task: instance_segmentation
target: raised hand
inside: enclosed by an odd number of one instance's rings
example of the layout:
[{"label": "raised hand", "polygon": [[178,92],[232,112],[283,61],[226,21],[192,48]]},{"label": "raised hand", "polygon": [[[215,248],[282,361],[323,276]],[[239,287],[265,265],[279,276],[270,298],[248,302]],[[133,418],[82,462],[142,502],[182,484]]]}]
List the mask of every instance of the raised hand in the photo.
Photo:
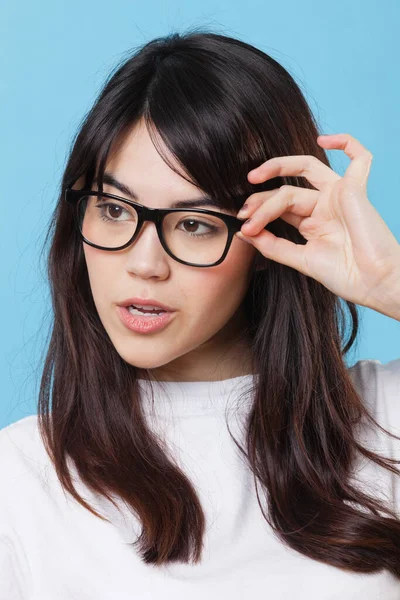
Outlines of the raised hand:
[{"label": "raised hand", "polygon": [[[253,244],[265,257],[289,266],[318,281],[343,299],[382,311],[380,307],[392,297],[394,289],[400,291],[400,245],[386,224],[367,197],[367,181],[373,156],[360,142],[348,134],[337,134],[317,137],[318,144],[327,149],[341,149],[352,159],[343,178],[314,156],[305,155],[274,157],[248,173],[250,183],[259,183],[278,176],[304,176],[317,190],[287,185],[274,190],[253,193],[246,201],[247,212],[239,211],[237,217],[248,219],[236,236]],[[307,241],[304,246],[276,236],[263,228],[278,217],[296,227]]]}]

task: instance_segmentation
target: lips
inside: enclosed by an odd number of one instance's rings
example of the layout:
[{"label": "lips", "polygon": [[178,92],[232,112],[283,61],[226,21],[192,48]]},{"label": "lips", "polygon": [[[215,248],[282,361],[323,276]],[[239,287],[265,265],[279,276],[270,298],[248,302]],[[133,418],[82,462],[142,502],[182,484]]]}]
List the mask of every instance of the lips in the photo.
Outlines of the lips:
[{"label": "lips", "polygon": [[117,310],[119,317],[124,325],[131,331],[141,334],[148,334],[161,331],[176,317],[175,312],[166,311],[160,315],[147,316],[143,315],[134,315],[124,306],[118,306]]}]

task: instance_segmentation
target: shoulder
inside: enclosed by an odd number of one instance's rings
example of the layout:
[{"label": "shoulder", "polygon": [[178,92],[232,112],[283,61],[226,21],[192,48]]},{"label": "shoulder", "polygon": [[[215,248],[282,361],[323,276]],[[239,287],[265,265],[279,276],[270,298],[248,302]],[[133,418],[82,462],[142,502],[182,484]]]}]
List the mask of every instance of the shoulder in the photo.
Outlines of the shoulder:
[{"label": "shoulder", "polygon": [[22,447],[37,442],[37,437],[39,433],[38,428],[38,416],[35,414],[23,418],[0,429],[0,453],[10,447],[17,445],[18,449],[22,444]]},{"label": "shoulder", "polygon": [[[349,369],[349,373],[358,392],[370,415],[376,420],[379,425],[396,436],[400,436],[400,359],[395,359],[384,364],[378,360],[363,360],[359,361]],[[400,460],[400,440],[387,435],[384,431],[368,423],[360,429],[360,441],[372,451]]]},{"label": "shoulder", "polygon": [[[32,535],[31,523],[38,515],[35,505],[43,506],[42,498],[36,494],[37,483],[41,480],[44,470],[42,466],[45,461],[45,450],[40,437],[37,425],[37,415],[31,415],[0,429],[0,475],[1,483],[0,506],[0,598],[23,599],[22,587],[25,573],[29,577],[29,569],[24,547],[25,539]],[[1,592],[7,593],[4,597]]]},{"label": "shoulder", "polygon": [[1,429],[0,430],[0,477],[10,485],[17,482],[22,474],[37,472],[44,465],[48,463],[48,456],[41,438],[38,426],[38,416],[35,414],[23,418]]},{"label": "shoulder", "polygon": [[368,408],[374,416],[379,418],[381,416],[387,418],[391,416],[395,417],[394,425],[400,426],[400,358],[384,363],[378,360],[361,360],[348,369],[350,375],[355,385],[362,396]]},{"label": "shoulder", "polygon": [[22,432],[33,431],[37,426],[38,414],[34,414],[21,418],[21,419],[6,426],[0,429],[0,441],[10,436],[21,434]]}]

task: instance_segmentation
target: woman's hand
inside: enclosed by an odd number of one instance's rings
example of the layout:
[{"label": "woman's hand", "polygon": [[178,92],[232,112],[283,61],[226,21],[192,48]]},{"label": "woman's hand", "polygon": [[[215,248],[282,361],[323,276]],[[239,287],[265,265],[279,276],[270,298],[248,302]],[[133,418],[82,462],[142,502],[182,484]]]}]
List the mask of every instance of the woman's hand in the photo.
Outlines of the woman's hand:
[{"label": "woman's hand", "polygon": [[[352,160],[343,177],[339,175],[315,157],[306,155],[274,157],[248,173],[250,183],[260,183],[277,176],[304,176],[317,190],[287,185],[274,190],[254,193],[247,200],[248,210],[244,214],[240,210],[237,218],[251,218],[250,222],[243,225],[237,236],[253,244],[263,256],[293,268],[318,281],[343,299],[379,310],[394,298],[394,291],[400,294],[400,245],[379,214],[368,199],[366,190],[372,155],[361,143],[347,133],[317,137],[318,144],[327,149],[342,149]],[[304,246],[285,239],[277,237],[263,228],[278,217],[297,228],[307,242]]]}]

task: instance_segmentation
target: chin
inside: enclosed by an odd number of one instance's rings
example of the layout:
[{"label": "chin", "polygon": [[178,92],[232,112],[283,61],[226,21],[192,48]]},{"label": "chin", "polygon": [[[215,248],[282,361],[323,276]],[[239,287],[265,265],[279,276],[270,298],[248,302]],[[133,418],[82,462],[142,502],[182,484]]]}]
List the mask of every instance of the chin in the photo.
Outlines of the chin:
[{"label": "chin", "polygon": [[[140,354],[135,352],[135,353],[123,350],[118,350],[118,346],[114,346],[119,355],[125,362],[133,367],[144,370],[148,369],[152,370],[163,366],[169,363],[173,359],[170,357],[160,357],[159,360],[155,359],[155,355],[154,350],[150,349],[148,358],[141,352]],[[132,341],[131,344],[132,347]]]}]

